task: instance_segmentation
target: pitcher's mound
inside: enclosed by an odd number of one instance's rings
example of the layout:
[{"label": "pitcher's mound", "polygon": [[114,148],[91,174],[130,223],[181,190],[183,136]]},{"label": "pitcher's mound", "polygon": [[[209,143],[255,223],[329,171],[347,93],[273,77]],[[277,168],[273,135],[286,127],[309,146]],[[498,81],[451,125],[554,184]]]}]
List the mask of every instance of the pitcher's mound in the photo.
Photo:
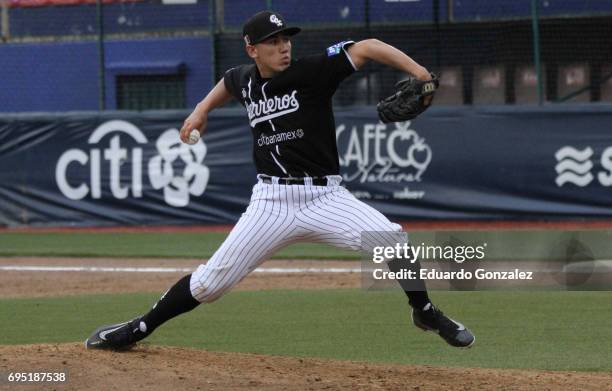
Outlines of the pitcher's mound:
[{"label": "pitcher's mound", "polygon": [[[173,347],[139,346],[131,351],[122,353],[85,349],[82,343],[0,346],[0,371],[5,377],[8,372],[68,372],[67,383],[46,384],[43,388],[84,390],[89,389],[135,389],[158,390],[178,389],[205,390],[259,389],[272,390],[335,390],[339,389],[354,390],[374,389],[379,390],[527,390],[543,389],[584,390],[598,390],[611,389],[612,373],[598,373],[449,368],[441,367],[371,364],[356,362],[236,353],[222,353]],[[8,384],[4,378],[0,383],[1,389],[12,389],[15,384]]]}]

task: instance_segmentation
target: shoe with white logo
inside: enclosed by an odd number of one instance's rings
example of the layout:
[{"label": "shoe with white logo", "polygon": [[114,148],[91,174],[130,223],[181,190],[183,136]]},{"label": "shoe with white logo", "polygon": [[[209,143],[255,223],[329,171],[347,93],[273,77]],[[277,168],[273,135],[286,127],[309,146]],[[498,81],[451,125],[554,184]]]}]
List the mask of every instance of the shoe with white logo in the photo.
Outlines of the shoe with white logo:
[{"label": "shoe with white logo", "polygon": [[446,316],[438,309],[429,302],[422,310],[418,310],[412,309],[412,319],[415,326],[425,331],[434,331],[450,345],[456,347],[469,348],[475,343],[475,336],[462,324],[451,319]]},{"label": "shoe with white logo", "polygon": [[136,318],[131,321],[117,324],[103,326],[97,329],[85,342],[86,348],[92,349],[128,350],[133,347],[136,342],[144,338],[148,335],[146,325],[140,318]]}]

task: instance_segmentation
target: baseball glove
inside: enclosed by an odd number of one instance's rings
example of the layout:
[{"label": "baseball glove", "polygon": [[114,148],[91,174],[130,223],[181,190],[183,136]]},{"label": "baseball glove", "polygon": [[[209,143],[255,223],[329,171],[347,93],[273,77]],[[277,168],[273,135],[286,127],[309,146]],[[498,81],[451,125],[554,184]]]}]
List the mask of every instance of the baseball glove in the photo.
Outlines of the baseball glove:
[{"label": "baseball glove", "polygon": [[[401,81],[396,84],[397,92],[390,96],[380,101],[377,105],[377,109],[380,120],[384,123],[405,121],[415,118],[427,109],[431,104],[434,94],[438,87],[439,83],[437,76],[431,73],[432,80],[424,81],[411,77]],[[426,100],[428,96],[433,97]]]}]

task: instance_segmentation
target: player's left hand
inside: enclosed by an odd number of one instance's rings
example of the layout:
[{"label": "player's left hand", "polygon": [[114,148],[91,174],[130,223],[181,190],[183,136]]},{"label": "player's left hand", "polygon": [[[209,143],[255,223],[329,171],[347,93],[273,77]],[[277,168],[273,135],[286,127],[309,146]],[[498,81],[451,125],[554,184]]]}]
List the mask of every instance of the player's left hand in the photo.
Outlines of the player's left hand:
[{"label": "player's left hand", "polygon": [[377,109],[380,120],[384,123],[406,121],[415,118],[427,109],[431,105],[433,97],[439,85],[438,79],[435,74],[430,74],[429,80],[422,80],[425,76],[420,76],[422,79],[415,77],[411,77],[396,84],[398,91],[392,95],[380,101],[377,106]]}]

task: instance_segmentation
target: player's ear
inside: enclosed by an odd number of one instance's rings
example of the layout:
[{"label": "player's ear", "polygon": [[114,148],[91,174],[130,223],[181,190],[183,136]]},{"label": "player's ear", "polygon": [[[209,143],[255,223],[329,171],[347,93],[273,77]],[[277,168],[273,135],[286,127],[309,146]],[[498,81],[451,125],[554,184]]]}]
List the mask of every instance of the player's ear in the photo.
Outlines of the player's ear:
[{"label": "player's ear", "polygon": [[250,58],[255,59],[257,58],[257,48],[253,45],[248,45],[248,43],[245,47],[247,54]]}]

